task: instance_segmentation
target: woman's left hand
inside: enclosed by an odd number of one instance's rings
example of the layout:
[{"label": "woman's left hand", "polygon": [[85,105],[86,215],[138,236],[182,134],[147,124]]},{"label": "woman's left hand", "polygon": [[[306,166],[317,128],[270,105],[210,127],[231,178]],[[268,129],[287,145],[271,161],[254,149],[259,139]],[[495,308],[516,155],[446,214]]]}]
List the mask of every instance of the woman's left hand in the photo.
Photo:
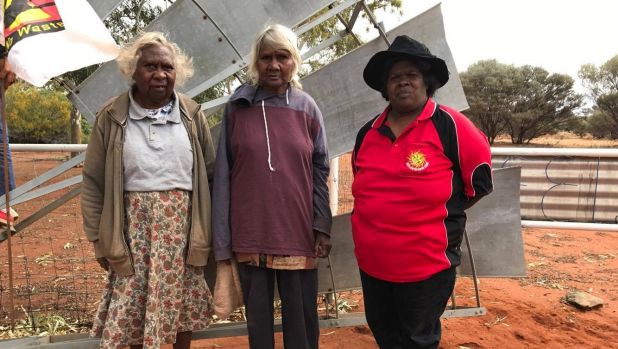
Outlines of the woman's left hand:
[{"label": "woman's left hand", "polygon": [[329,254],[332,247],[332,245],[330,240],[330,236],[324,233],[316,231],[313,232],[316,234],[315,251],[316,256],[320,258],[324,258],[328,257]]}]

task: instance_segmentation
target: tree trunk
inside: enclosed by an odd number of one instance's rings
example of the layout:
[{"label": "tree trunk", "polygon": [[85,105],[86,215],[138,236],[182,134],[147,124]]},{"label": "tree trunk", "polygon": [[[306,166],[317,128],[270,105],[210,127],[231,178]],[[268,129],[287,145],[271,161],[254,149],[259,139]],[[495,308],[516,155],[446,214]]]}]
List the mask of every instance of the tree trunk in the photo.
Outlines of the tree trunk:
[{"label": "tree trunk", "polygon": [[[71,107],[70,120],[70,140],[71,144],[81,144],[82,142],[81,118],[81,114],[77,108],[73,103]],[[70,79],[63,79],[62,82],[67,89],[70,93],[74,93],[76,87],[74,82]],[[71,152],[71,159],[79,154],[79,152]]]},{"label": "tree trunk", "polygon": [[[74,106],[72,106],[71,111],[70,119],[71,127],[71,132],[70,139],[72,144],[81,144],[82,140],[81,137],[82,133],[81,128],[81,114],[78,109]],[[75,157],[75,156],[79,155],[79,152],[71,152],[71,158]]]}]

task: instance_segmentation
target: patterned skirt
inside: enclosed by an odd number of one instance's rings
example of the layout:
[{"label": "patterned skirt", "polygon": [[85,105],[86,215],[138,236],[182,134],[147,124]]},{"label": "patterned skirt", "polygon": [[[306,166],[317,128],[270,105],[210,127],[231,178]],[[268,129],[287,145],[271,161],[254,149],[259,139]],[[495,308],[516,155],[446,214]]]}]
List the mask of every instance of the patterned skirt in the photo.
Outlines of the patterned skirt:
[{"label": "patterned skirt", "polygon": [[125,224],[125,237],[132,256],[135,273],[128,277],[121,277],[110,271],[108,278],[108,282],[96,315],[91,333],[94,337],[101,337],[101,348],[118,348],[130,345],[144,345],[144,348],[158,348],[163,344],[174,343],[178,332],[201,330],[209,326],[213,313],[212,296],[204,278],[204,268],[185,265],[185,252],[190,224],[190,193],[185,191],[169,191],[167,192],[126,192],[124,196],[126,213]]}]

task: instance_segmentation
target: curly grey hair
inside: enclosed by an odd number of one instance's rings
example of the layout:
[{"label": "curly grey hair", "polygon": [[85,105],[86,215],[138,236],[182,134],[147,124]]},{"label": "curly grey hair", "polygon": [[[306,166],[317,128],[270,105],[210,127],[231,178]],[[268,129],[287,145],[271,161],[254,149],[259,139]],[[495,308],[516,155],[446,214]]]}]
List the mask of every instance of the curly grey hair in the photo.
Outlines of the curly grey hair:
[{"label": "curly grey hair", "polygon": [[120,52],[116,60],[120,71],[131,84],[135,82],[133,78],[137,65],[139,59],[144,48],[151,45],[160,45],[167,48],[172,52],[177,85],[182,85],[194,74],[192,59],[185,55],[178,45],[168,40],[164,34],[160,32],[146,32],[141,34],[129,43],[121,48]]}]

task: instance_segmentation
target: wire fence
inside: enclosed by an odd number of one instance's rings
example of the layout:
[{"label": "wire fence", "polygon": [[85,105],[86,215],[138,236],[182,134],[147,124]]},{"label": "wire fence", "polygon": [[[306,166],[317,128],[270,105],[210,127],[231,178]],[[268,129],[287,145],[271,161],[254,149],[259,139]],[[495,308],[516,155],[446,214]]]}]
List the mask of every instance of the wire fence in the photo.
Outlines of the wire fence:
[{"label": "wire fence", "polygon": [[[104,273],[95,261],[92,247],[83,234],[81,228],[82,222],[78,196],[72,199],[53,212],[11,237],[13,273],[13,295],[10,294],[8,243],[4,234],[0,247],[0,315],[0,338],[16,337],[44,332],[49,334],[84,331],[91,323],[91,318],[105,280]],[[67,160],[70,153],[13,153],[13,163],[17,185],[24,183]],[[70,190],[69,188],[14,206],[21,219],[25,218]],[[81,169],[75,168],[55,178],[51,183],[58,182],[79,174]],[[12,324],[14,329],[10,330]]]},{"label": "wire fence", "polygon": [[[9,286],[8,240],[0,241],[0,338],[15,338],[44,333],[49,335],[76,332],[86,332],[91,327],[94,314],[104,287],[106,275],[95,260],[93,247],[83,233],[79,197],[75,197],[40,220],[11,237],[13,270],[13,302],[12,307]],[[36,177],[69,159],[70,152],[13,152],[14,171],[18,186]],[[353,202],[351,191],[352,177],[349,154],[340,157],[339,186],[339,213],[351,211]],[[74,186],[51,194],[13,206],[19,212],[21,220],[71,190]],[[82,168],[74,168],[55,178],[50,184],[59,182],[80,174]]]}]

